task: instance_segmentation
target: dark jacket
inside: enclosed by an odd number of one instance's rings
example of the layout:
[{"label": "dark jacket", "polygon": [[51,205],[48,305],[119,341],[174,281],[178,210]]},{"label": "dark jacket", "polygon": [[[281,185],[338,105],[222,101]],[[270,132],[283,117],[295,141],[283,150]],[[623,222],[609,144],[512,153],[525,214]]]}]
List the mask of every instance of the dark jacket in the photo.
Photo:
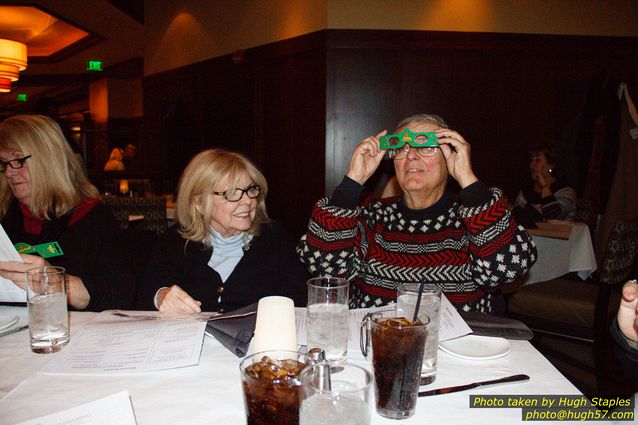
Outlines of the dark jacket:
[{"label": "dark jacket", "polygon": [[[138,293],[138,309],[154,310],[153,299],[158,289],[177,284],[194,299],[202,302],[201,309],[208,312],[219,311],[231,311],[258,301],[262,297],[274,295],[286,296],[292,298],[297,306],[305,306],[307,301],[306,281],[309,277],[296,255],[292,238],[282,226],[276,223],[262,224],[261,234],[253,239],[250,246],[226,281],[222,282],[220,275],[207,265],[213,252],[211,248],[206,248],[204,244],[186,240],[179,235],[175,226],[166,232],[151,256],[147,269],[145,286]],[[217,301],[221,295],[221,302]]]},{"label": "dark jacket", "polygon": [[92,311],[100,311],[108,309],[128,309],[132,307],[136,290],[133,276],[129,271],[129,263],[121,232],[108,208],[100,201],[77,221],[69,225],[71,214],[56,219],[44,221],[40,235],[29,234],[24,229],[24,219],[17,200],[14,200],[2,221],[2,225],[13,243],[23,242],[32,245],[55,241],[59,243],[64,255],[46,259],[51,265],[65,267],[67,274],[81,278],[90,295],[90,301],[85,310]]},{"label": "dark jacket", "polygon": [[622,383],[626,394],[634,394],[638,389],[638,350],[635,343],[632,344],[620,331],[617,319],[614,320],[610,328],[611,334],[615,342],[616,368],[618,372],[618,376]]}]

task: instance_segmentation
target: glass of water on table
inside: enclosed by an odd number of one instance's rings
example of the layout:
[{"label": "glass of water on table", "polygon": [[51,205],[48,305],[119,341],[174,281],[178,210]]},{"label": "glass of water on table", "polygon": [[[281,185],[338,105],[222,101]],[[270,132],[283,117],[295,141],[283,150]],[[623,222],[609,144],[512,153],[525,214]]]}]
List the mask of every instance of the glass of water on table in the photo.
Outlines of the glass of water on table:
[{"label": "glass of water on table", "polygon": [[304,369],[301,373],[299,378],[301,382],[300,407],[300,425],[369,425],[371,416],[371,400],[372,374],[364,368],[354,364],[319,362]]},{"label": "glass of water on table", "polygon": [[26,276],[29,326],[31,350],[36,353],[53,353],[58,351],[69,342],[69,333],[66,290],[66,279],[65,268],[47,266],[29,269],[25,272]]},{"label": "glass of water on table", "polygon": [[308,294],[306,325],[306,342],[308,349],[315,348],[323,348],[327,360],[340,362],[345,360],[347,355],[348,329],[348,305],[349,283],[347,279],[334,277],[320,277],[307,280]]},{"label": "glass of water on table", "polygon": [[[440,315],[441,305],[441,288],[433,284],[424,284],[418,316],[424,324],[426,320],[429,316],[430,323],[428,330],[428,336],[426,340],[421,375],[421,385],[425,385],[431,383],[436,379],[437,363],[437,354],[439,338]],[[413,317],[419,293],[419,283],[405,283],[400,285],[397,290],[397,316],[403,316],[409,318]]]}]

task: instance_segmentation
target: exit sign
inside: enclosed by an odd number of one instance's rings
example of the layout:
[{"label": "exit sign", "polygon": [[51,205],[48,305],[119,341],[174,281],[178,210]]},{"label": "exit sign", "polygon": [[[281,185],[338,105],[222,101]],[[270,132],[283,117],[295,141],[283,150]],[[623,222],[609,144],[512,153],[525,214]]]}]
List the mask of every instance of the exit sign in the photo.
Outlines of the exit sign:
[{"label": "exit sign", "polygon": [[87,66],[86,70],[89,71],[103,71],[103,62],[98,60],[91,60],[87,62]]},{"label": "exit sign", "polygon": [[18,93],[17,96],[17,101],[26,102],[27,100],[27,94],[23,93]]}]

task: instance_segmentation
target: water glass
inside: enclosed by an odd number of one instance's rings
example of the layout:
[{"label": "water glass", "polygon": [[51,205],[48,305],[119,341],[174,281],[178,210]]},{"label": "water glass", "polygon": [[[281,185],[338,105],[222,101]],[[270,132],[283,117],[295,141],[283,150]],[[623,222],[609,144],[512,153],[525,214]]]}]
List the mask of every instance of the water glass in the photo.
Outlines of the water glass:
[{"label": "water glass", "polygon": [[325,362],[310,366],[303,370],[300,376],[300,380],[302,384],[300,418],[300,425],[369,425],[371,416],[371,394],[372,376],[369,371],[357,365],[346,363],[329,363]]},{"label": "water glass", "polygon": [[31,350],[36,353],[53,353],[58,351],[69,342],[69,325],[67,307],[65,268],[48,266],[29,269],[25,272],[27,288],[28,316]]},{"label": "water glass", "polygon": [[[423,360],[421,375],[421,384],[424,385],[434,382],[436,378],[440,320],[441,300],[441,289],[437,285],[431,284],[424,284],[418,316],[423,322],[427,317],[430,321]],[[404,316],[409,318],[413,317],[418,297],[420,284],[416,283],[406,283],[399,285],[397,295],[397,312],[399,316]]]},{"label": "water glass", "polygon": [[307,332],[307,348],[320,348],[324,350],[327,361],[344,361],[347,355],[348,331],[348,319],[349,313],[348,309],[349,283],[347,279],[332,277],[311,278],[307,283],[308,293],[306,328]]}]

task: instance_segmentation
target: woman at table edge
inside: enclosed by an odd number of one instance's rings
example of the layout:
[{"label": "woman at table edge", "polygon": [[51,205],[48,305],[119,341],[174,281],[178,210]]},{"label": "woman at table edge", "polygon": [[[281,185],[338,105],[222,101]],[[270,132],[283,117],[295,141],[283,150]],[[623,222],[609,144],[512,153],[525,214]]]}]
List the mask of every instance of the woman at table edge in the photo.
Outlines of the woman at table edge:
[{"label": "woman at table edge", "polygon": [[[378,168],[385,154],[380,148],[380,139],[387,131],[365,138],[355,149],[346,175],[331,197],[319,200],[312,212],[307,232],[297,245],[297,252],[311,274],[345,276],[351,280],[350,308],[382,306],[396,299],[396,288],[402,281],[437,283],[451,302],[458,310],[492,312],[492,294],[502,284],[511,282],[533,265],[536,259],[536,249],[531,237],[514,220],[505,206],[502,192],[479,181],[472,169],[469,144],[457,131],[451,130],[440,116],[429,114],[417,114],[402,120],[396,128],[396,134],[408,129],[414,132],[435,132],[440,147],[414,148],[407,143],[398,149],[389,150],[401,192],[399,197],[368,201],[360,206],[359,199],[364,184]],[[454,178],[461,187],[460,198],[447,190],[448,175]]]},{"label": "woman at table edge", "polygon": [[101,202],[98,191],[89,181],[79,160],[70,147],[58,124],[49,117],[37,115],[19,115],[7,119],[0,124],[0,217],[2,225],[13,243],[23,242],[32,245],[57,241],[64,255],[45,259],[37,255],[21,254],[22,262],[0,261],[0,274],[25,290],[24,272],[31,268],[51,265],[65,267],[67,275],[67,298],[69,306],[75,309],[97,311],[116,308],[131,308],[135,294],[135,282],[129,271],[129,265],[121,233],[109,209]]},{"label": "woman at table edge", "polygon": [[305,306],[307,274],[294,252],[294,241],[282,226],[268,218],[265,203],[268,187],[265,177],[250,160],[238,153],[217,149],[208,149],[196,155],[187,166],[180,181],[176,205],[177,225],[167,231],[154,251],[147,268],[146,283],[138,297],[140,309],[149,309],[153,306],[163,313],[197,313],[201,311],[230,311],[257,302],[260,298],[271,295],[291,297],[297,306]]}]

